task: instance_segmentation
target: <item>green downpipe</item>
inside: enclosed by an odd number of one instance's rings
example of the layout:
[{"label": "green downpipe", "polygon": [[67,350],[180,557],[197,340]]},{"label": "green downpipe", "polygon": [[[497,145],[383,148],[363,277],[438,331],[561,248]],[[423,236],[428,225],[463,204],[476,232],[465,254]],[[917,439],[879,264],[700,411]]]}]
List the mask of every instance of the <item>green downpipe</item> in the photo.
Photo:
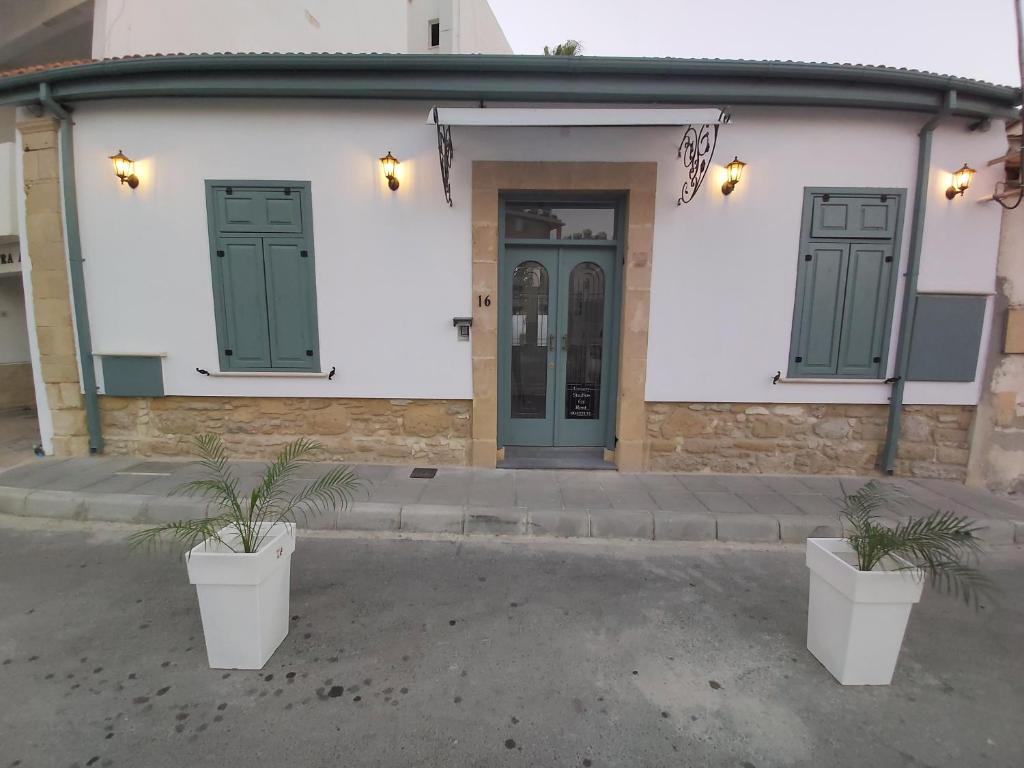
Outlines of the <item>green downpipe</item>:
[{"label": "green downpipe", "polygon": [[94,361],[84,279],[84,272],[78,215],[74,165],[72,123],[69,111],[53,99],[48,83],[40,83],[39,100],[43,108],[60,121],[59,138],[64,221],[74,315],[80,360],[87,426],[91,453],[102,453],[103,443],[98,401]]},{"label": "green downpipe", "polygon": [[899,441],[904,391],[913,321],[918,295],[917,289],[923,233],[927,202],[933,132],[940,121],[950,115],[956,107],[957,98],[955,89],[947,92],[943,107],[920,128],[918,135],[917,170],[909,249],[895,362],[895,371],[890,381],[892,385],[888,415],[886,438],[882,456],[881,467],[887,474],[893,474]]}]

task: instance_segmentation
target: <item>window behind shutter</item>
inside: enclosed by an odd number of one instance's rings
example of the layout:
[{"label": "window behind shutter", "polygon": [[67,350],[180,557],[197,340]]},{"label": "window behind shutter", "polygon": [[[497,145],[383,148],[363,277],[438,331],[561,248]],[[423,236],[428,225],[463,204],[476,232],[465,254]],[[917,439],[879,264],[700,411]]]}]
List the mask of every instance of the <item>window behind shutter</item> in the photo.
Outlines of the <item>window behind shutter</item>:
[{"label": "window behind shutter", "polygon": [[313,267],[309,252],[302,240],[264,238],[264,247],[272,365],[276,368],[293,368],[315,370],[319,367],[316,340],[316,315]]},{"label": "window behind shutter", "polygon": [[220,295],[220,307],[222,323],[220,358],[223,370],[254,369],[268,368],[271,364],[263,251],[261,238],[219,238],[214,263],[214,277],[215,289]]},{"label": "window behind shutter", "polygon": [[797,293],[790,375],[810,377],[836,374],[837,368],[846,272],[850,246],[836,243],[820,244],[807,243],[799,264]]},{"label": "window behind shutter", "polygon": [[882,342],[889,299],[890,276],[892,268],[892,245],[887,243],[852,243],[850,247],[842,325],[842,344],[837,374],[841,376],[860,377],[868,376],[879,378],[883,369]]}]

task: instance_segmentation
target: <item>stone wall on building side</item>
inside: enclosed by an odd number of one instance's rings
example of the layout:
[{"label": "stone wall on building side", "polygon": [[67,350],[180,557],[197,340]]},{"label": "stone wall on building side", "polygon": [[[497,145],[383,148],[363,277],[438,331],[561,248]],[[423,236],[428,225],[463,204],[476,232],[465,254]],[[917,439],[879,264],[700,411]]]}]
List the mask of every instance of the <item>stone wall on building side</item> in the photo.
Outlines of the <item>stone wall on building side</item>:
[{"label": "stone wall on building side", "polygon": [[[876,463],[885,439],[887,405],[685,403],[647,403],[648,446],[646,467],[649,471],[783,474],[794,473],[865,475],[877,472]],[[897,475],[964,480],[968,460],[968,433],[974,413],[974,406],[905,405],[896,468]]]},{"label": "stone wall on building side", "polygon": [[187,456],[193,453],[193,437],[205,431],[222,435],[231,458],[272,459],[283,445],[302,436],[323,443],[322,459],[358,463],[421,463],[435,465],[465,465],[469,462],[471,402],[463,400],[423,400],[216,397],[117,398],[101,396],[100,401],[106,453],[148,456]]}]

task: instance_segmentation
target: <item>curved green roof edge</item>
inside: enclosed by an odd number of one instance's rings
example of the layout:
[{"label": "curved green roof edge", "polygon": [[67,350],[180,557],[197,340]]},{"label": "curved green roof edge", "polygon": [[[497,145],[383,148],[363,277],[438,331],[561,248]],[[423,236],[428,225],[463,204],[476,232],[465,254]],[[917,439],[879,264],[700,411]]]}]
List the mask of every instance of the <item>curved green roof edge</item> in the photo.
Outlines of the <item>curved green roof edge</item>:
[{"label": "curved green roof edge", "polygon": [[956,115],[979,117],[1014,117],[1021,102],[1021,89],[963,78],[905,69],[863,65],[743,60],[485,55],[218,53],[135,56],[56,66],[0,77],[0,105],[37,103],[39,83],[48,83],[56,100],[66,102],[106,98],[166,97],[299,97],[438,100],[675,104],[824,106],[932,112],[939,110],[949,90],[957,91]]}]

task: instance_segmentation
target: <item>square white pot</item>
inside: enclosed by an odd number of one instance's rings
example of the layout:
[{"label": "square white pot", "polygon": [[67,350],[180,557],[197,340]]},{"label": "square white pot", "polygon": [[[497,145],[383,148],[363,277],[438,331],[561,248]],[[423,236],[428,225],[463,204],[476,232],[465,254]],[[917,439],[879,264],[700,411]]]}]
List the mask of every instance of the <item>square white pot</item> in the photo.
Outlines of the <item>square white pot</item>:
[{"label": "square white pot", "polygon": [[[210,668],[237,669],[261,669],[289,632],[290,560],[295,547],[294,523],[277,523],[265,525],[271,530],[257,552],[248,554],[233,552],[217,540],[207,540],[192,549],[186,559],[190,582],[196,586]],[[238,538],[231,528],[221,530],[222,539],[230,543]]]},{"label": "square white pot", "polygon": [[882,563],[883,570],[858,571],[853,550],[845,539],[811,538],[807,540],[806,563],[810,571],[810,583],[807,634],[807,648],[842,685],[887,685],[891,682],[912,606],[920,600],[923,587],[923,573],[919,570],[894,570],[910,564],[900,559]]}]

